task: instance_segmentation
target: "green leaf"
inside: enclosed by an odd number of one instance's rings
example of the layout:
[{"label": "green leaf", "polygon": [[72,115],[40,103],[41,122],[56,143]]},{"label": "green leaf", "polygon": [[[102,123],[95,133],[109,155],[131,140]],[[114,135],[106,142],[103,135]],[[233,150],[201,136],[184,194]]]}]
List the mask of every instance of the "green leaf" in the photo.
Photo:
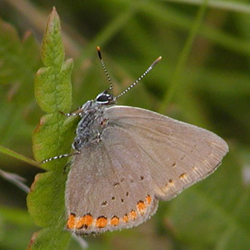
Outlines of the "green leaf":
[{"label": "green leaf", "polygon": [[[34,157],[39,161],[41,161],[51,157],[67,153],[69,153],[71,148],[71,143],[73,140],[74,133],[72,132],[76,125],[74,121],[71,120],[75,118],[65,118],[62,114],[58,113],[50,114],[45,115],[41,118],[40,123],[35,130],[33,134],[33,145]],[[45,164],[41,164],[42,167],[48,170],[54,170],[61,167],[63,163],[66,164],[67,158],[56,161],[52,161]],[[68,141],[68,144],[64,143]]]},{"label": "green leaf", "polygon": [[[70,59],[64,62],[64,51],[61,38],[59,16],[54,8],[48,20],[42,47],[42,57],[45,67],[38,70],[35,80],[35,95],[38,103],[42,110],[48,113],[42,117],[39,124],[33,134],[33,148],[35,159],[39,161],[62,154],[69,153],[73,139],[75,126],[74,118],[68,118],[60,113],[61,111],[66,112],[70,111],[72,99],[71,74],[73,67],[73,61]],[[45,164],[41,164],[42,167],[51,171],[37,175],[27,198],[28,211],[38,226],[46,227],[34,235],[30,243],[29,249],[66,249],[70,237],[70,233],[64,230],[66,220],[65,211],[64,196],[65,184],[67,177],[65,166],[68,158],[52,161]]]},{"label": "green leaf", "polygon": [[43,41],[42,48],[42,59],[46,67],[39,70],[36,75],[35,82],[35,93],[36,99],[38,103],[42,110],[48,113],[52,113],[58,111],[68,112],[71,107],[72,99],[72,88],[70,80],[71,73],[73,68],[73,62],[71,58],[64,63],[64,51],[60,31],[60,19],[54,8],[49,18]]},{"label": "green leaf", "polygon": [[48,113],[52,113],[58,111],[62,111],[66,112],[68,111],[72,101],[71,90],[70,77],[73,67],[73,62],[71,59],[63,63],[60,68],[54,67],[41,68],[36,74],[35,83],[35,93],[37,101],[39,105],[44,111]]},{"label": "green leaf", "polygon": [[62,42],[61,33],[60,20],[55,8],[53,8],[53,10],[48,19],[44,37],[43,36],[42,53],[41,53],[43,64],[47,67],[60,67],[63,63],[65,54]]},{"label": "green leaf", "polygon": [[64,195],[65,183],[67,178],[67,174],[61,170],[56,171],[49,171],[49,172],[36,175],[35,180],[31,187],[31,191],[27,199],[27,203],[29,208],[29,212],[35,221],[38,226],[45,227],[55,227],[63,229],[65,222],[65,216]]},{"label": "green leaf", "polygon": [[70,238],[70,234],[67,232],[61,232],[58,228],[53,227],[47,228],[46,228],[38,232],[34,233],[31,239],[28,250],[46,250],[55,249],[64,250],[68,249],[68,246]]}]

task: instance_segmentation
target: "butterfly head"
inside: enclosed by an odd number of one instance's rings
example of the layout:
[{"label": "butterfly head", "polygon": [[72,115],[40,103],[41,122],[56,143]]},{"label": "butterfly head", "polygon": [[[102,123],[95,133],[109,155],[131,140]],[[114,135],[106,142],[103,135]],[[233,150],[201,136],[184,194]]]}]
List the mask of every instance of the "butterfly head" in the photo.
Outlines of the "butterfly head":
[{"label": "butterfly head", "polygon": [[107,90],[103,92],[99,94],[98,94],[95,100],[98,104],[105,105],[110,105],[115,103],[116,102],[116,98],[111,94],[109,94]]}]

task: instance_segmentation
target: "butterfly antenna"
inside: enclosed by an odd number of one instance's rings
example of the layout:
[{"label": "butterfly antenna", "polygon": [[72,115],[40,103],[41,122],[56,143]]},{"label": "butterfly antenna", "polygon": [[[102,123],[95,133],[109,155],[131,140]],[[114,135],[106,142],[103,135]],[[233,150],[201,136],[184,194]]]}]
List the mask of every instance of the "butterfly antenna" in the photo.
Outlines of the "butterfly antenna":
[{"label": "butterfly antenna", "polygon": [[101,50],[99,46],[97,46],[97,50],[99,58],[101,62],[102,66],[107,78],[109,83],[109,88],[107,89],[111,91],[111,94],[113,94],[113,85],[110,77],[105,64],[102,58],[101,51]]},{"label": "butterfly antenna", "polygon": [[162,58],[161,56],[157,58],[149,67],[139,78],[126,89],[117,96],[116,99],[122,96],[127,93],[127,92],[141,81],[153,68]]}]

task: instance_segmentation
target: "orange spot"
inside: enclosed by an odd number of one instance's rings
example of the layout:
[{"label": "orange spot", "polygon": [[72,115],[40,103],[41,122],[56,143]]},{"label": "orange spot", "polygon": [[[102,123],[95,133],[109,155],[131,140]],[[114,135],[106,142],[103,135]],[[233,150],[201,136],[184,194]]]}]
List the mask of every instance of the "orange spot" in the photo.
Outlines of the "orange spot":
[{"label": "orange spot", "polygon": [[137,218],[137,214],[135,210],[131,210],[131,212],[129,214],[132,220],[135,220]]},{"label": "orange spot", "polygon": [[123,217],[123,220],[126,224],[129,220],[128,215],[126,213]]},{"label": "orange spot", "polygon": [[179,178],[182,179],[186,177],[186,173],[184,173],[180,175]]},{"label": "orange spot", "polygon": [[67,223],[67,228],[70,229],[74,229],[76,224],[76,218],[75,214],[71,213],[68,218]]},{"label": "orange spot", "polygon": [[143,215],[146,209],[146,206],[144,202],[143,201],[139,201],[137,204],[137,208],[142,215]]},{"label": "orange spot", "polygon": [[113,226],[117,226],[119,223],[119,218],[117,216],[113,216],[111,219],[111,225]]},{"label": "orange spot", "polygon": [[150,205],[152,201],[152,199],[150,195],[147,195],[146,200],[147,204]]},{"label": "orange spot", "polygon": [[96,223],[96,227],[100,228],[104,228],[107,224],[107,218],[103,216],[101,216],[97,218]]},{"label": "orange spot", "polygon": [[87,214],[77,220],[76,224],[76,228],[79,229],[83,227],[88,228],[93,222],[93,216],[91,214]]}]

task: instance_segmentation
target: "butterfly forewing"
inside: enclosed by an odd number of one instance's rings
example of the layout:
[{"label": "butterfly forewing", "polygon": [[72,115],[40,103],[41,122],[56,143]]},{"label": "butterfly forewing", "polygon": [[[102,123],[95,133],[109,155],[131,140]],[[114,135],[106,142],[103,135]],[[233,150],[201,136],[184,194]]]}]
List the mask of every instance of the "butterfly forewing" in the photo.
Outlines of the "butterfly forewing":
[{"label": "butterfly forewing", "polygon": [[[119,127],[136,145],[132,146],[125,149],[132,151],[136,149],[139,153],[139,157],[142,157],[146,163],[143,168],[143,172],[149,172],[153,182],[155,196],[161,199],[168,200],[174,197],[184,189],[193,184],[206,177],[214,171],[220,164],[223,157],[228,151],[228,147],[224,140],[213,133],[195,126],[178,121],[151,111],[138,108],[121,106],[113,106],[105,110],[110,125]],[[134,163],[135,172],[137,167]]]}]

